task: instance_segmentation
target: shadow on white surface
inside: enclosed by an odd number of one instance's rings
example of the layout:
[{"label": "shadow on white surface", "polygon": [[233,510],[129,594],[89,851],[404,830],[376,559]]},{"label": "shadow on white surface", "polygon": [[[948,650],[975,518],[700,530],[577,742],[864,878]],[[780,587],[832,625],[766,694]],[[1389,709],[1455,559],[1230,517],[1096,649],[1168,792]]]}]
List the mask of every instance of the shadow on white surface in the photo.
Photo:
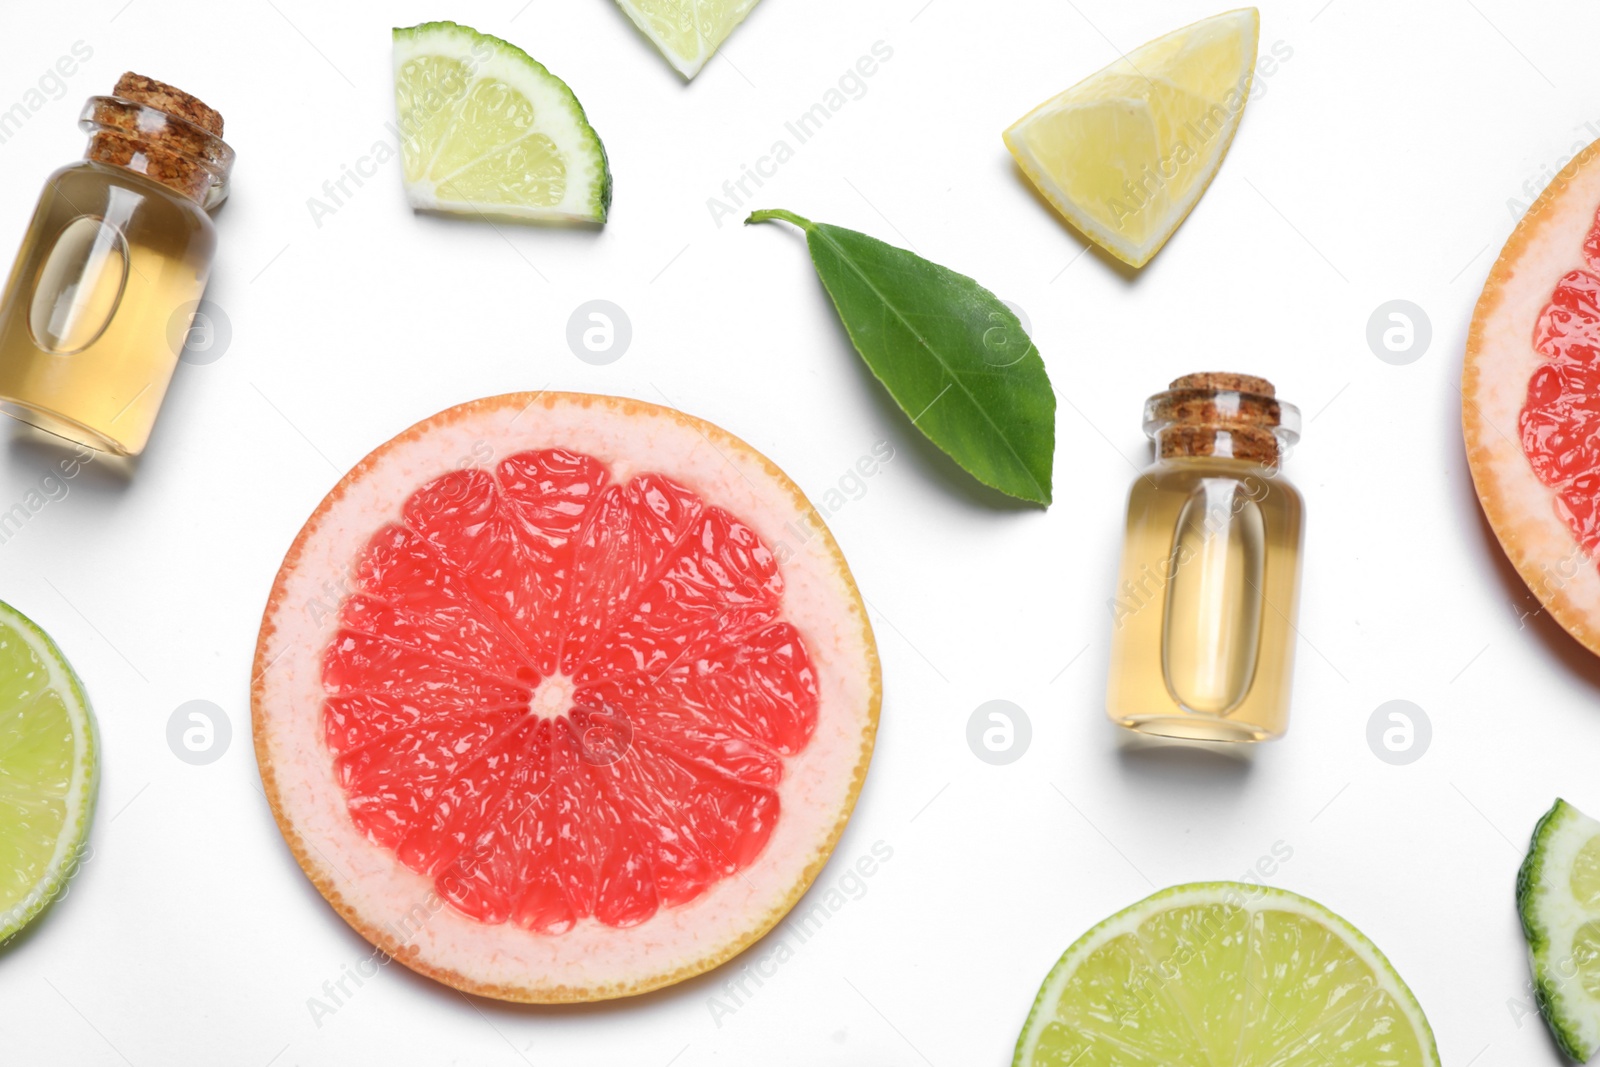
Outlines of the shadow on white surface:
[{"label": "shadow on white surface", "polygon": [[96,492],[120,493],[128,488],[137,473],[140,457],[124,457],[86,449],[70,441],[16,420],[5,420],[10,428],[8,463],[27,474],[28,481],[36,481],[50,475],[61,477],[62,463],[77,460],[76,473],[70,476],[75,488]]},{"label": "shadow on white surface", "polygon": [[584,220],[542,219],[532,219],[494,211],[478,211],[474,216],[460,212],[425,208],[413,208],[413,215],[418,218],[429,218],[443,220],[454,225],[490,224],[496,228],[509,227],[518,230],[531,230],[537,232],[575,232],[597,234],[603,232],[603,224]]},{"label": "shadow on white surface", "polygon": [[1118,767],[1132,789],[1190,794],[1200,790],[1238,792],[1244,788],[1253,770],[1260,745],[1237,743],[1230,744],[1143,737],[1126,730],[1117,729],[1116,752]]},{"label": "shadow on white surface", "polygon": [[59,913],[73,911],[72,897],[78,895],[84,883],[93,880],[87,877],[87,869],[93,866],[92,844],[89,853],[77,862],[77,867],[60,889],[37,915],[26,926],[10,939],[0,943],[0,967],[4,967],[12,956],[23,955],[29,944],[55,924],[70,923],[74,920]]},{"label": "shadow on white surface", "polygon": [[[1520,618],[1520,628],[1531,633],[1570,674],[1600,691],[1600,659],[1575,639],[1540,605],[1502,549],[1486,517],[1474,498],[1472,504],[1477,516],[1475,528],[1493,573],[1491,580],[1499,583],[1508,603]],[[1470,480],[1466,491],[1472,492]]]},{"label": "shadow on white surface", "polygon": [[[1028,193],[1033,201],[1048,217],[1048,221],[1054,224],[1073,241],[1131,287],[1139,281],[1143,273],[1143,268],[1135,268],[1118,259],[1090,240],[1070,222],[1062,216],[1012,159],[1009,168],[1011,178]],[[1168,241],[1176,241],[1179,235],[1176,231]]]}]

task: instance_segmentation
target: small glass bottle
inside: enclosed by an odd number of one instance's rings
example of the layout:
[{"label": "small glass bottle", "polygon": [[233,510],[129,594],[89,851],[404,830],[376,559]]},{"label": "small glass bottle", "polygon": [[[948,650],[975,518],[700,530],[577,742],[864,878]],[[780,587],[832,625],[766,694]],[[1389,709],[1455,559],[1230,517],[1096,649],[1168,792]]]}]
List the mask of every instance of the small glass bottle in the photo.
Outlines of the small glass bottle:
[{"label": "small glass bottle", "polygon": [[89,98],[79,124],[91,136],[84,160],[61,168],[48,178],[0,302],[0,410],[48,432],[98,450],[131,457],[143,451],[209,277],[216,241],[208,210],[224,201],[234,153],[222,139],[222,116],[195,98],[163,83],[128,72],[117,82],[112,95]]},{"label": "small glass bottle", "polygon": [[1144,430],[1155,442],[1156,462],[1140,474],[1130,491],[1123,558],[1112,601],[1113,635],[1107,697],[1107,712],[1117,724],[1142,733],[1209,741],[1257,741],[1279,738],[1287,728],[1303,533],[1303,499],[1280,470],[1284,452],[1299,439],[1299,409],[1277,400],[1271,382],[1245,374],[1205,373],[1184,376],[1145,403]]}]

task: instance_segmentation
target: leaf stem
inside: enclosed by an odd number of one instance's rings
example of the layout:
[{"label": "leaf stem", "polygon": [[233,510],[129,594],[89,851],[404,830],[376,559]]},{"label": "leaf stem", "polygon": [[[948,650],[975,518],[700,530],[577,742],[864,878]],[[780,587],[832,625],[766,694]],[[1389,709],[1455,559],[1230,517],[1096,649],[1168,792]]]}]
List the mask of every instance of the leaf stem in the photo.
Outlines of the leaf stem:
[{"label": "leaf stem", "polygon": [[775,220],[786,221],[808,233],[814,229],[815,224],[810,220],[784,209],[763,209],[752,212],[745,221],[745,225]]}]

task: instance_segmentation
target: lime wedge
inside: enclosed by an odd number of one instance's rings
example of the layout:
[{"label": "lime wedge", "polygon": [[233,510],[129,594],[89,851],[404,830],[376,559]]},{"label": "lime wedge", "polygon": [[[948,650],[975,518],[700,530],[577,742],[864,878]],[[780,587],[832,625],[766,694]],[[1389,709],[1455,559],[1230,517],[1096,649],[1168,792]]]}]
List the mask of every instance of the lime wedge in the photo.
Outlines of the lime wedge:
[{"label": "lime wedge", "polygon": [[611,179],[604,147],[570,88],[517,46],[452,22],[433,22],[393,31],[396,98],[405,190],[415,208],[463,214],[554,221],[605,222],[610,203]]},{"label": "lime wedge", "polygon": [[1140,267],[1154,256],[1194,206],[1222,164],[1248,100],[1257,52],[1260,16],[1252,7],[1215,16],[1175,31],[1146,44],[1035,108],[1004,133],[1005,142],[1025,174],[1061,214],[1089,239],[1129,265]]},{"label": "lime wedge", "polygon": [[655,45],[672,66],[686,78],[692,79],[712,57],[720,46],[755,5],[758,0],[618,0],[619,4],[637,26]]},{"label": "lime wedge", "polygon": [[1017,1067],[1405,1067],[1438,1067],[1439,1059],[1430,1028],[1412,994],[1381,953],[1352,926],[1319,904],[1285,891],[1238,883],[1202,883],[1166,889],[1105,920],[1071,946],[1046,978],[1018,1042],[1014,1062]]},{"label": "lime wedge", "polygon": [[1573,1061],[1586,1062],[1600,1049],[1600,823],[1559,798],[1537,824],[1517,880],[1517,905],[1530,955],[1538,1006],[1557,1044]]},{"label": "lime wedge", "polygon": [[52,639],[16,610],[0,601],[0,943],[21,930],[58,895],[80,861],[94,806],[98,775],[97,750],[93,717],[81,683]]}]

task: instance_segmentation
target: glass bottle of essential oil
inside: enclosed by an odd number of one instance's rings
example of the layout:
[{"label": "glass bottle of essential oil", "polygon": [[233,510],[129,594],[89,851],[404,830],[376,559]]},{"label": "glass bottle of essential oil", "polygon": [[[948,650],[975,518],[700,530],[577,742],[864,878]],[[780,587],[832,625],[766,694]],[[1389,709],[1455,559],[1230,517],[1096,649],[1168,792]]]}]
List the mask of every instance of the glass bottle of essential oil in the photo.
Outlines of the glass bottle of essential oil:
[{"label": "glass bottle of essential oil", "polygon": [[222,139],[223,117],[197,99],[163,83],[128,72],[117,82],[112,95],[89,98],[79,122],[90,137],[84,160],[61,168],[48,178],[0,302],[0,410],[48,432],[98,450],[131,457],[144,450],[207,282],[217,241],[208,210],[223,202],[234,153]]},{"label": "glass bottle of essential oil", "polygon": [[1280,737],[1287,728],[1303,533],[1303,501],[1280,469],[1286,450],[1299,439],[1299,409],[1276,399],[1273,385],[1264,379],[1240,374],[1206,373],[1184,376],[1145,403],[1144,430],[1155,442],[1156,462],[1138,476],[1130,491],[1123,558],[1111,610],[1114,628],[1107,698],[1108,715],[1120,725],[1142,733],[1209,741],[1258,741]]}]

